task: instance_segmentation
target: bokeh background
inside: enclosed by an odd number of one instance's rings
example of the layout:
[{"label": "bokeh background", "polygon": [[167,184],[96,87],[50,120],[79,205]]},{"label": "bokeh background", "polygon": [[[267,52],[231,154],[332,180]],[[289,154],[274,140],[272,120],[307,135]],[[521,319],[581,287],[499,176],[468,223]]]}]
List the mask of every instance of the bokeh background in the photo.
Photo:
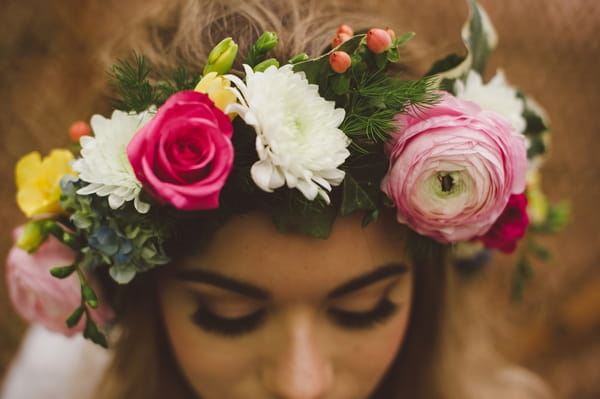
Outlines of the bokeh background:
[{"label": "bokeh background", "polygon": [[[550,116],[553,133],[551,150],[543,170],[545,191],[553,202],[569,197],[572,205],[572,220],[562,234],[541,239],[555,254],[551,264],[534,264],[535,278],[521,303],[511,304],[509,296],[513,257],[497,257],[473,288],[496,314],[514,326],[508,334],[501,334],[498,345],[507,356],[528,366],[546,378],[562,399],[596,399],[600,397],[600,80],[600,2],[596,0],[481,0],[499,33],[500,42],[490,61],[488,79],[501,65],[509,81],[542,104]],[[67,130],[72,121],[88,118],[94,113],[109,114],[107,99],[87,95],[105,86],[104,65],[95,56],[96,50],[118,33],[115,29],[127,29],[128,18],[145,2],[139,0],[123,2],[108,0],[102,2],[63,0],[57,2],[2,0],[0,23],[0,220],[0,257],[4,258],[10,247],[12,227],[24,221],[14,202],[13,166],[19,157],[32,150],[48,153],[52,148],[68,145]],[[374,8],[384,13],[397,33],[410,29],[419,33],[412,43],[415,61],[424,72],[432,61],[447,53],[462,50],[459,32],[468,10],[463,0],[397,0],[371,2]],[[8,301],[4,284],[0,284],[0,379],[17,349],[26,326],[13,311]],[[0,274],[4,275],[4,264],[0,261]]]}]

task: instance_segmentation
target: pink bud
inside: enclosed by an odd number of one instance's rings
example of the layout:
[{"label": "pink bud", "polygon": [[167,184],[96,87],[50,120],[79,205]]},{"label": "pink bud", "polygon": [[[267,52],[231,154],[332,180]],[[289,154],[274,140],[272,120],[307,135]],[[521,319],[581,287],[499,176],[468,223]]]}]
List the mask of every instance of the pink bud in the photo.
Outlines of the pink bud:
[{"label": "pink bud", "polygon": [[345,33],[337,33],[333,40],[332,41],[332,48],[334,48],[338,46],[351,38],[352,36]]},{"label": "pink bud", "polygon": [[391,47],[392,43],[392,39],[390,35],[387,31],[382,29],[375,28],[368,31],[367,36],[367,47],[373,52],[377,54],[382,53],[386,51]]},{"label": "pink bud", "polygon": [[352,62],[349,54],[343,51],[334,51],[329,57],[329,61],[330,65],[334,72],[338,73],[342,73],[346,72],[349,67],[350,67]]},{"label": "pink bud", "polygon": [[353,37],[354,33],[351,27],[347,25],[344,24],[339,26],[336,33],[338,34],[342,33]]}]

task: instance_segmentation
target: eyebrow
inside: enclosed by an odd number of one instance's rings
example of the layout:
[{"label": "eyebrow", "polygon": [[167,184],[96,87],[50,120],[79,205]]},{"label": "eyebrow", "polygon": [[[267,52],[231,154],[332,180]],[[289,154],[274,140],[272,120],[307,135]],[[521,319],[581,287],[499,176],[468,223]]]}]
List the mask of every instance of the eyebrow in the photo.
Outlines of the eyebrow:
[{"label": "eyebrow", "polygon": [[[260,300],[268,300],[273,296],[266,290],[256,286],[233,278],[224,276],[215,272],[198,269],[192,270],[182,270],[177,273],[177,278],[180,280],[209,284],[253,298]],[[389,263],[383,265],[368,273],[354,278],[347,282],[337,287],[327,294],[327,299],[333,299],[347,294],[390,277],[408,272],[408,266],[398,263]]]},{"label": "eyebrow", "polygon": [[408,267],[406,265],[398,263],[389,263],[383,265],[368,273],[354,278],[331,291],[327,296],[330,299],[337,298],[385,279],[397,275],[404,274],[408,271]]},{"label": "eyebrow", "polygon": [[258,287],[214,272],[198,269],[192,270],[182,270],[177,273],[177,279],[209,284],[253,298],[261,300],[267,300],[271,298],[271,294],[267,291]]}]

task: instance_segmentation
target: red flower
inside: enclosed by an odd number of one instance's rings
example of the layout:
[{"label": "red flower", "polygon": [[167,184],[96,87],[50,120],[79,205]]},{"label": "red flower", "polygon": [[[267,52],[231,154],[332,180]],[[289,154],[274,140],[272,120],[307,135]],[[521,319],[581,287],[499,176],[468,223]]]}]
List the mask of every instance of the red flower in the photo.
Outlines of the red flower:
[{"label": "red flower", "polygon": [[213,209],[219,207],[219,194],[233,166],[234,151],[231,139],[233,128],[229,117],[216,107],[206,94],[190,91],[182,91],[171,96],[152,119],[134,136],[127,148],[128,156],[136,176],[154,197],[160,201],[172,204],[176,208],[186,210]]},{"label": "red flower", "polygon": [[524,235],[529,224],[529,218],[526,211],[527,203],[527,199],[524,193],[523,194],[511,195],[507,205],[501,215],[488,232],[480,238],[486,247],[491,248],[496,248],[505,253],[512,253],[516,249],[517,243]]}]

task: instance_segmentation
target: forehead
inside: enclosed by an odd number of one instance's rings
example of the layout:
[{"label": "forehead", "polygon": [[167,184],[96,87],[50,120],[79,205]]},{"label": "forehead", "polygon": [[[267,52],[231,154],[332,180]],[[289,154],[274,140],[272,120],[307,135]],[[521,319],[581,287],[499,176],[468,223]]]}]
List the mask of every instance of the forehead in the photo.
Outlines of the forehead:
[{"label": "forehead", "polygon": [[361,215],[354,215],[336,218],[330,237],[326,240],[309,237],[304,235],[278,232],[270,219],[263,214],[254,213],[235,217],[216,233],[212,240],[199,255],[185,259],[180,265],[180,270],[199,269],[211,271],[256,285],[276,294],[284,292],[290,295],[308,293],[319,295],[355,277],[362,275],[388,263],[401,263],[408,266],[408,260],[404,253],[404,231],[395,221],[383,219],[370,224],[365,228],[361,228]]}]

